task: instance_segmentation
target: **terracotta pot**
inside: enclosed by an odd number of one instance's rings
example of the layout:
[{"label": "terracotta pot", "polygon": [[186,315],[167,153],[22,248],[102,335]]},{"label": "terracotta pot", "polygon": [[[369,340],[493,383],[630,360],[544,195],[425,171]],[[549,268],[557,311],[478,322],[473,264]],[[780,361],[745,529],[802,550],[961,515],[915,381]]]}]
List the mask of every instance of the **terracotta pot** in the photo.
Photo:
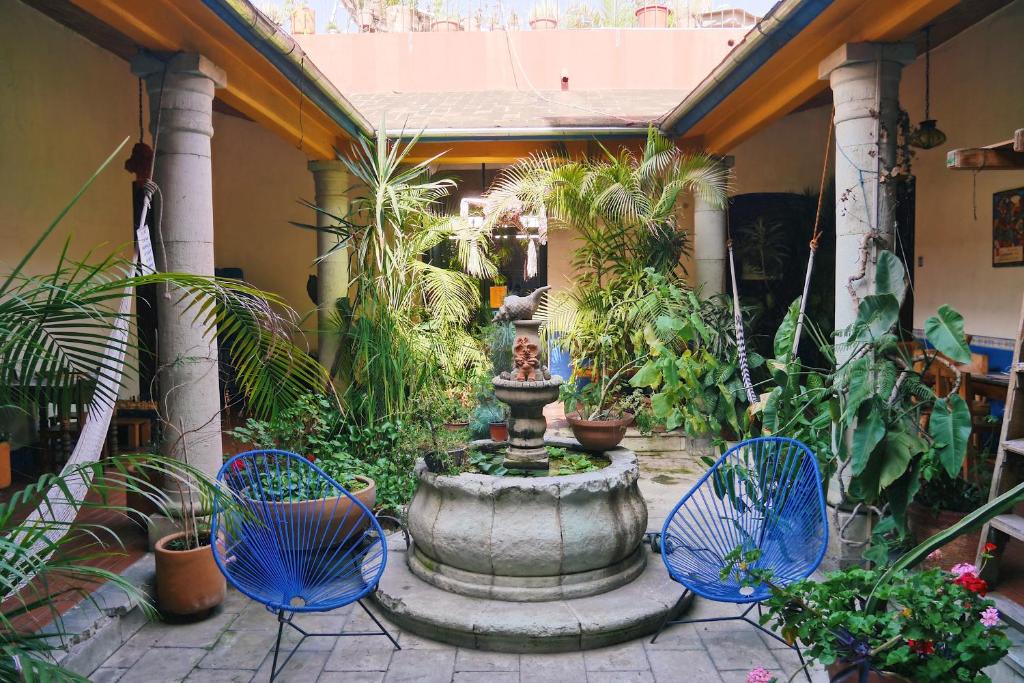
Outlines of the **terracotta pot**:
[{"label": "terracotta pot", "polygon": [[[452,19],[442,19],[433,21],[431,25],[431,30],[434,32],[454,32],[462,30],[460,23],[456,20]],[[493,301],[493,294],[492,296],[492,303]]]},{"label": "terracotta pot", "polygon": [[499,442],[504,442],[508,440],[508,426],[506,421],[502,421],[498,422],[491,422],[489,425],[490,436],[492,441]]},{"label": "terracotta pot", "polygon": [[[827,667],[830,682],[839,683],[861,683],[856,670],[846,674],[840,680],[833,677],[845,669],[848,665],[837,662]],[[911,683],[908,679],[893,673],[870,671],[865,683]]]},{"label": "terracotta pot", "polygon": [[12,482],[11,457],[10,443],[3,440],[0,444],[0,489],[4,489],[10,486]]},{"label": "terracotta pot", "polygon": [[[358,536],[352,533],[356,525],[365,526],[368,522],[363,515],[351,510],[355,505],[349,498],[342,496],[302,501],[287,501],[277,502],[269,501],[265,504],[273,511],[274,518],[282,520],[282,524],[292,528],[316,528],[317,532],[309,539],[296,543],[295,547],[301,549],[313,549]],[[350,493],[372,512],[376,500],[376,489],[374,479],[357,475],[356,479],[368,484],[362,489]]]},{"label": "terracotta pot", "polygon": [[668,19],[671,11],[667,6],[656,4],[639,6],[635,11],[638,27],[643,28],[668,28]]},{"label": "terracotta pot", "polygon": [[468,428],[469,424],[469,421],[453,421],[444,424],[444,428],[449,431],[457,431]]},{"label": "terracotta pot", "polygon": [[[426,452],[421,455],[428,470],[434,473],[440,473],[444,464],[436,453]],[[466,448],[457,448],[446,451],[457,467],[461,467],[465,460],[466,452]]]},{"label": "terracotta pot", "polygon": [[[936,510],[912,502],[907,511],[908,525],[916,544],[962,520],[969,513],[963,513],[944,510]],[[974,563],[981,536],[981,530],[979,529],[971,533],[959,536],[941,548],[937,560],[925,559],[922,563],[923,568],[940,568],[945,569],[959,563]]]},{"label": "terracotta pot", "polygon": [[623,418],[612,420],[584,420],[578,412],[566,415],[566,419],[569,424],[574,436],[585,449],[593,451],[605,451],[616,447],[624,437],[628,426],[632,424],[634,417],[631,413],[625,413]]},{"label": "terracotta pot", "polygon": [[553,18],[539,18],[528,21],[532,30],[551,30],[557,28],[557,19]]},{"label": "terracotta pot", "polygon": [[218,605],[224,600],[226,592],[226,581],[215,561],[210,545],[183,551],[170,550],[165,546],[173,540],[184,537],[183,531],[162,537],[155,545],[156,590],[158,606],[163,612],[175,615],[192,615],[208,611]]}]

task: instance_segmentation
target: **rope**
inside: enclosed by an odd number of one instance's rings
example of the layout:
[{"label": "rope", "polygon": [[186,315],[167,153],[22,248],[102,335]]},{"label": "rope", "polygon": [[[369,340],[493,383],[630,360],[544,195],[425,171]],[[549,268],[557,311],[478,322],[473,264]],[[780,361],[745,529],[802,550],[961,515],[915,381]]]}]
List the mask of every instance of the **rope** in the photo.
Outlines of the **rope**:
[{"label": "rope", "polygon": [[804,284],[800,301],[800,308],[790,356],[797,357],[799,345],[801,339],[806,308],[815,257],[822,235],[820,224],[823,203],[834,130],[835,107],[833,106],[829,119],[827,138],[819,187],[819,192],[812,235],[809,245],[809,254]]},{"label": "rope", "polygon": [[[735,331],[738,359],[742,381],[748,401],[753,407],[758,401],[758,396],[753,387],[750,375],[741,310],[740,306],[732,241],[730,237],[726,242],[729,259],[730,274],[733,291],[733,319]],[[727,221],[727,232],[729,230]]]}]

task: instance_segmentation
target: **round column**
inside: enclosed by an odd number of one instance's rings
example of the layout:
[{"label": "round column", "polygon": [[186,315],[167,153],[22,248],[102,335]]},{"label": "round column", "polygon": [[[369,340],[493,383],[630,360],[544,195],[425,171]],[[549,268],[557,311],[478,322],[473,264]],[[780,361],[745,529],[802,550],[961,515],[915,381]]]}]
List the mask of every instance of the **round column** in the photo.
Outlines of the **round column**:
[{"label": "round column", "polygon": [[[225,73],[200,54],[179,54],[165,57],[143,54],[132,61],[132,73],[145,79],[150,101],[151,125],[156,141],[155,181],[161,189],[158,200],[159,227],[153,237],[158,267],[161,271],[214,275],[214,235],[211,155],[212,107],[215,89],[225,84]],[[189,312],[176,288],[161,285],[158,321],[158,369],[161,411],[164,422],[161,453],[182,461],[214,476],[222,463],[220,397],[216,335],[194,321],[195,311]]]},{"label": "round column", "polygon": [[[330,371],[338,350],[339,341],[336,335],[330,333],[329,321],[339,299],[347,296],[349,284],[348,248],[335,248],[341,241],[339,237],[331,233],[318,231],[316,235],[317,242],[318,318],[318,360]],[[339,160],[315,160],[309,162],[308,167],[313,174],[315,187],[315,204],[320,208],[336,216],[347,216],[349,208],[349,177],[344,164]],[[334,219],[317,210],[315,218],[318,227],[329,227],[337,225]]]},{"label": "round column", "polygon": [[[695,280],[700,289],[701,296],[707,298],[726,292],[727,253],[726,246],[727,206],[709,202],[697,195],[694,205],[694,248]],[[732,165],[732,157],[727,157],[721,163],[728,167]]]}]

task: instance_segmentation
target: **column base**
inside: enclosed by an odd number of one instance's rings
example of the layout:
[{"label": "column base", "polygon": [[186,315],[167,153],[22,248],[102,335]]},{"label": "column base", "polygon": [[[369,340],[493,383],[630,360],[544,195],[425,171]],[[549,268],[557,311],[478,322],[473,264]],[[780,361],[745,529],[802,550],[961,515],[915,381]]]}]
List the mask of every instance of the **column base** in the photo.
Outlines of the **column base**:
[{"label": "column base", "polygon": [[[862,556],[870,540],[873,526],[871,512],[859,512],[855,514],[828,504],[827,513],[829,524],[829,534],[827,550],[820,568],[825,571],[841,570],[856,566],[863,566],[867,563]],[[840,535],[840,531],[845,525],[845,530],[842,535],[849,542],[844,542]]]}]

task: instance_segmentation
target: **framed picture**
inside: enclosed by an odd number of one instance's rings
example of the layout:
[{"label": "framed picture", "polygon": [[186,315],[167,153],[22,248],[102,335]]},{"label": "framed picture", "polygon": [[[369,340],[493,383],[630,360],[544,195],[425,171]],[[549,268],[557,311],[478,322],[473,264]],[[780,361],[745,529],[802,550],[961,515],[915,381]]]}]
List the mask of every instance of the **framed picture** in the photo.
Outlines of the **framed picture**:
[{"label": "framed picture", "polygon": [[993,267],[1024,266],[1024,187],[993,193]]}]

